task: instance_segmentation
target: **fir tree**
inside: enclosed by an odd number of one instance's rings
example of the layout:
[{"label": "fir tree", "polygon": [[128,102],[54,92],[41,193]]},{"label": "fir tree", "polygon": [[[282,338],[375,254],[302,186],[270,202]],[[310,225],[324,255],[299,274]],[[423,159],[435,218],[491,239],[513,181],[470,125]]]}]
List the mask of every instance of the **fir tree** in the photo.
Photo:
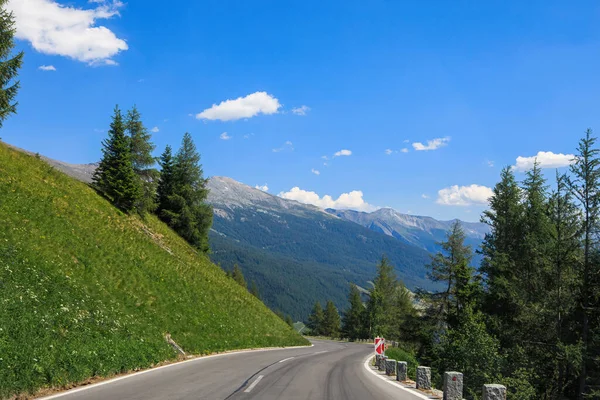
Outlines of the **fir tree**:
[{"label": "fir tree", "polygon": [[175,184],[174,179],[174,164],[171,147],[167,145],[159,160],[159,164],[161,167],[157,189],[156,201],[157,205],[157,213],[161,218],[166,219],[166,216],[162,214],[162,211],[170,209],[170,204],[169,199],[174,193],[174,188]]},{"label": "fir tree", "polygon": [[393,322],[387,317],[393,313],[395,296],[398,284],[396,276],[394,272],[394,268],[389,262],[385,255],[381,260],[377,267],[377,274],[374,280],[374,286],[370,292],[370,297],[367,306],[367,313],[369,325],[369,336],[375,336],[377,335],[387,337],[391,333]]},{"label": "fir tree", "polygon": [[155,197],[158,175],[158,171],[153,167],[156,163],[156,159],[152,156],[155,146],[151,141],[151,135],[141,121],[141,116],[135,105],[127,114],[125,125],[129,136],[131,148],[132,162],[133,168],[140,181],[143,193],[137,208],[141,213],[152,211],[156,208]]},{"label": "fir tree", "polygon": [[318,336],[323,334],[324,315],[323,310],[321,304],[317,301],[314,306],[311,315],[309,316],[307,325],[310,330],[313,336]]},{"label": "fir tree", "polygon": [[364,327],[366,310],[362,301],[360,292],[355,284],[351,284],[348,300],[350,306],[349,309],[344,312],[342,328],[342,332],[345,338],[352,340],[354,340],[365,337],[365,331]]},{"label": "fir tree", "polygon": [[248,287],[247,286],[246,282],[241,269],[240,268],[237,264],[235,264],[232,273],[232,277],[238,284],[244,288]]},{"label": "fir tree", "polygon": [[130,144],[125,132],[125,128],[122,115],[120,109],[116,106],[108,134],[108,138],[103,141],[103,157],[93,176],[93,182],[94,186],[118,207],[124,211],[132,211],[141,197],[141,189],[132,165]]},{"label": "fir tree", "polygon": [[15,114],[18,103],[15,100],[18,91],[20,86],[19,81],[15,81],[18,71],[21,67],[24,54],[22,51],[11,57],[11,52],[14,47],[14,36],[16,31],[13,13],[7,10],[7,0],[0,0],[0,127],[2,127],[3,123],[11,114]]},{"label": "fir tree", "polygon": [[329,337],[337,337],[339,333],[340,329],[340,318],[338,310],[334,304],[330,299],[326,305],[323,320],[322,334]]}]

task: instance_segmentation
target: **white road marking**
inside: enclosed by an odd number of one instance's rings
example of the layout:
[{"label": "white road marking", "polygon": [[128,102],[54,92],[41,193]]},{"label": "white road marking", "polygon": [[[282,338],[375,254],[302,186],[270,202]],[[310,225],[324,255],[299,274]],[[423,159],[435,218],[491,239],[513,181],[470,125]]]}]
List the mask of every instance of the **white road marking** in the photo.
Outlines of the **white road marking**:
[{"label": "white road marking", "polygon": [[279,363],[282,363],[293,359],[296,357],[290,357],[279,361]]},{"label": "white road marking", "polygon": [[378,378],[382,379],[382,380],[403,390],[418,398],[430,400],[432,398],[422,394],[407,388],[403,386],[399,383],[395,381],[389,380],[388,378],[377,373],[370,367],[369,362],[374,356],[370,355],[364,360],[364,368],[369,372]]},{"label": "white road marking", "polygon": [[329,352],[327,351],[321,351],[319,352],[313,353],[313,355],[321,354]]},{"label": "white road marking", "polygon": [[254,388],[262,379],[264,377],[263,375],[259,375],[257,379],[243,392],[246,393],[250,393]]}]

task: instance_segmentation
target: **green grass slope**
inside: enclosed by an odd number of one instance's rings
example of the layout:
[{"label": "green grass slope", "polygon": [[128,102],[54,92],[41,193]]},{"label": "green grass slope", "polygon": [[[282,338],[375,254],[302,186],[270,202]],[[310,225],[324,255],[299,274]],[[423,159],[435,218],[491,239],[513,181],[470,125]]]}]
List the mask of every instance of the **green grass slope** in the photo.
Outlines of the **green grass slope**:
[{"label": "green grass slope", "polygon": [[31,393],[42,387],[60,387],[95,376],[106,376],[147,366],[178,357],[164,339],[166,332],[187,352],[198,354],[241,348],[308,344],[299,336],[261,303],[231,280],[204,255],[200,255],[152,215],[143,220],[137,217],[124,215],[84,184],[57,171],[39,159],[14,150],[0,143],[0,398],[19,393]]}]

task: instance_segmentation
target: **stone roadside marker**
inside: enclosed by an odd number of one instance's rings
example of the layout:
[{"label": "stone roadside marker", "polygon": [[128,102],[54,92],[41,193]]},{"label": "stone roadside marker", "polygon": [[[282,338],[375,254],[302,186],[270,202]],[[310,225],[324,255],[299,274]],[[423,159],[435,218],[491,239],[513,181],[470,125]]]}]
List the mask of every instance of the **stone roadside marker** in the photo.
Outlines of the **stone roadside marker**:
[{"label": "stone roadside marker", "polygon": [[386,366],[385,371],[387,376],[391,376],[396,375],[396,360],[386,359],[386,363],[385,361]]},{"label": "stone roadside marker", "polygon": [[482,400],[507,400],[506,387],[502,385],[492,384],[487,384],[483,386],[483,395]]},{"label": "stone roadside marker", "polygon": [[398,361],[397,364],[397,381],[406,381],[407,379],[407,362],[402,361]]},{"label": "stone roadside marker", "polygon": [[431,371],[430,367],[418,367],[417,370],[416,388],[419,389],[430,390],[431,388]]},{"label": "stone roadside marker", "polygon": [[458,372],[444,372],[443,391],[443,400],[463,400],[463,374]]}]

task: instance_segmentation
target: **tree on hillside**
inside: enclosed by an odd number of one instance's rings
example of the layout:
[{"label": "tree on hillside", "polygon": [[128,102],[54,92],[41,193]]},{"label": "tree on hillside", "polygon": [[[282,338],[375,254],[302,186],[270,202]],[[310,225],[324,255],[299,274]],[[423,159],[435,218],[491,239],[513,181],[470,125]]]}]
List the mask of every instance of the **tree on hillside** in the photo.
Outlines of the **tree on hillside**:
[{"label": "tree on hillside", "polygon": [[[212,224],[212,207],[205,202],[208,195],[207,180],[203,177],[203,173],[199,155],[189,133],[185,133],[182,144],[174,159],[171,180],[168,175],[161,174],[161,183],[165,182],[165,187],[160,187],[160,192],[158,193],[159,201],[158,215],[182,237],[195,247],[204,252],[209,253],[208,233]],[[167,186],[168,181],[172,181],[172,187]],[[161,164],[165,162],[161,158]],[[167,189],[171,189],[170,195]]]},{"label": "tree on hillside", "polygon": [[351,284],[348,300],[350,306],[349,309],[345,311],[343,316],[342,331],[343,337],[353,340],[366,337],[365,330],[365,314],[366,310],[361,298],[360,292],[358,288],[355,284]]},{"label": "tree on hillside", "polygon": [[329,337],[337,337],[340,331],[340,318],[338,310],[334,304],[330,299],[326,305],[323,319],[322,330],[322,334]]},{"label": "tree on hillside", "polygon": [[394,268],[389,262],[385,255],[381,260],[377,267],[377,274],[374,280],[374,285],[370,292],[370,297],[367,306],[367,313],[369,329],[369,336],[381,336],[388,337],[391,332],[391,328],[392,322],[389,317],[393,312],[395,296],[398,284],[396,276],[394,272]]},{"label": "tree on hillside", "polygon": [[142,189],[142,196],[137,207],[141,213],[152,211],[156,208],[155,197],[158,176],[158,172],[154,167],[156,159],[151,155],[156,146],[151,141],[151,135],[141,121],[141,116],[135,105],[127,114],[125,125],[129,136],[131,148],[131,153],[133,168],[140,181]]},{"label": "tree on hillside", "polygon": [[137,178],[133,168],[129,139],[125,134],[125,127],[120,109],[116,105],[108,134],[108,138],[104,140],[102,144],[103,148],[102,150],[103,156],[98,167],[94,173],[93,180],[94,187],[107,197],[116,206],[125,211],[132,211],[141,197],[141,189]]},{"label": "tree on hillside", "polygon": [[575,161],[571,168],[572,179],[569,180],[569,187],[572,194],[580,204],[583,210],[583,263],[579,277],[581,284],[579,297],[581,323],[582,362],[580,373],[577,397],[580,400],[584,398],[587,391],[588,369],[593,367],[593,360],[591,356],[590,347],[592,337],[600,332],[594,332],[597,326],[590,327],[590,316],[592,307],[598,307],[598,288],[592,285],[597,282],[598,268],[593,259],[600,222],[600,151],[596,146],[596,138],[592,136],[592,131],[588,129],[584,138],[580,141]]},{"label": "tree on hillside", "polygon": [[245,279],[243,275],[242,271],[238,265],[239,264],[235,264],[232,273],[231,277],[241,286],[244,288],[248,287],[247,286]]},{"label": "tree on hillside", "polygon": [[12,114],[16,114],[16,108],[18,104],[15,99],[20,86],[20,82],[15,80],[21,67],[24,54],[22,51],[11,57],[11,52],[14,48],[15,22],[12,12],[7,10],[7,0],[0,0],[0,127],[2,127],[4,121]]},{"label": "tree on hillside", "polygon": [[307,325],[310,330],[312,335],[317,336],[322,334],[323,332],[324,315],[323,310],[321,304],[317,301],[314,306],[312,312],[309,317]]},{"label": "tree on hillside", "polygon": [[287,323],[292,329],[294,324],[292,318],[288,313],[285,318],[286,325]]},{"label": "tree on hillside", "polygon": [[252,280],[250,285],[249,292],[255,297],[260,300],[262,300],[260,294],[258,287],[255,281],[253,280]]},{"label": "tree on hillside", "polygon": [[168,210],[170,206],[169,198],[174,194],[174,188],[175,184],[174,179],[174,163],[171,146],[167,145],[159,160],[159,164],[161,168],[158,183],[156,196],[157,212],[161,219],[166,220],[167,216],[162,214],[162,210]]}]

